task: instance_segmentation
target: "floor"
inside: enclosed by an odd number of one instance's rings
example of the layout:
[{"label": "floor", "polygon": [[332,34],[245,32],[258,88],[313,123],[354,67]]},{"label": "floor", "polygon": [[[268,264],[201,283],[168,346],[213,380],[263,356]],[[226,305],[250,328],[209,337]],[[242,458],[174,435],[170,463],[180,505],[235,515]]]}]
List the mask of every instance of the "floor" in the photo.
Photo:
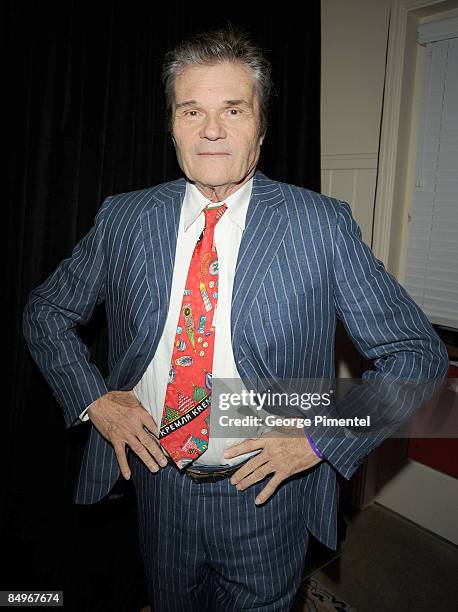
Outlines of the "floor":
[{"label": "floor", "polygon": [[336,556],[318,569],[312,569],[312,577],[317,580],[360,612],[432,612],[456,612],[458,608],[458,547],[427,531],[380,505],[375,504],[351,516],[345,513],[344,518],[347,525],[346,535]]}]

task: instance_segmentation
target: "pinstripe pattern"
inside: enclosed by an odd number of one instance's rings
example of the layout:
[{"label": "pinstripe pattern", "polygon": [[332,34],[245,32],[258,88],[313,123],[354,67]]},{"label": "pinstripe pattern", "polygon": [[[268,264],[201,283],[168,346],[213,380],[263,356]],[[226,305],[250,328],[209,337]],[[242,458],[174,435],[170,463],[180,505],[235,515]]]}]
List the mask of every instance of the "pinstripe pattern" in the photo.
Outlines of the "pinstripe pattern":
[{"label": "pinstripe pattern", "polygon": [[[360,233],[347,204],[298,187],[272,181],[257,171],[237,262],[231,310],[232,347],[239,372],[248,389],[257,378],[332,378],[334,374],[334,339],[336,315],[341,319],[360,352],[368,359],[376,359],[377,370],[365,375],[382,380],[413,378],[440,378],[448,368],[445,349],[422,312],[361,241]],[[24,333],[34,358],[63,408],[67,427],[79,423],[78,415],[94,400],[109,389],[130,389],[139,381],[156,349],[167,315],[173,265],[181,207],[186,183],[182,179],[148,189],[109,197],[101,206],[93,229],[76,245],[71,257],[62,262],[48,280],[32,292],[24,313]],[[305,515],[309,530],[327,546],[336,547],[337,472],[349,479],[366,455],[383,440],[384,431],[377,437],[338,438],[316,435],[315,443],[328,460],[300,480]],[[74,501],[87,504],[96,502],[107,494],[120,474],[112,447],[91,427]],[[75,323],[88,321],[96,303],[105,301],[109,328],[109,376],[104,381],[75,332]]]},{"label": "pinstripe pattern", "polygon": [[[154,475],[137,459],[131,461],[133,481],[137,492],[140,541],[150,599],[154,609],[181,612],[185,610],[265,610],[270,612],[288,610],[301,580],[308,540],[308,534],[302,513],[301,491],[296,478],[282,484],[268,504],[256,507],[253,500],[266,483],[259,483],[240,493],[226,479],[213,483],[197,484],[170,465]],[[213,594],[213,601],[201,602]]]}]

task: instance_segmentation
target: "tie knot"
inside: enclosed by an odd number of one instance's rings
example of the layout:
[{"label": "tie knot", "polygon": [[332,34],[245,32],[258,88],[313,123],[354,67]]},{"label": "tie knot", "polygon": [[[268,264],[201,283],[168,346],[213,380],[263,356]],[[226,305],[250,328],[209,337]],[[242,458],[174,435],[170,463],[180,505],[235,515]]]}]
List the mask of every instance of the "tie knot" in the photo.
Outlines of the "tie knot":
[{"label": "tie knot", "polygon": [[209,208],[204,208],[205,222],[205,226],[206,228],[217,223],[228,207],[224,204],[217,207]]}]

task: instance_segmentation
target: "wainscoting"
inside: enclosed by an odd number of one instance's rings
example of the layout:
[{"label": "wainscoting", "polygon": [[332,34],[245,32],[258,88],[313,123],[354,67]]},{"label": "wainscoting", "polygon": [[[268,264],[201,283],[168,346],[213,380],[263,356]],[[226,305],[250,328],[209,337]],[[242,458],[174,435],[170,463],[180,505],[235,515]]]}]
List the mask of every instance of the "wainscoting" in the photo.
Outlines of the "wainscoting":
[{"label": "wainscoting", "polygon": [[364,241],[370,246],[372,242],[372,238],[377,170],[377,153],[352,153],[350,154],[330,154],[321,156],[321,189],[322,193],[348,202],[352,209],[353,215],[361,228]]}]

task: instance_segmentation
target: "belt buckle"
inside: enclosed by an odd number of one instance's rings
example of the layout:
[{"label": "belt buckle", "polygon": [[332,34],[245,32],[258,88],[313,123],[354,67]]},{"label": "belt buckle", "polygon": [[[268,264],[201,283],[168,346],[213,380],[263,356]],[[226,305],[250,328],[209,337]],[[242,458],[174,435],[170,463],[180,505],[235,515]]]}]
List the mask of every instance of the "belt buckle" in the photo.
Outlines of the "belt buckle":
[{"label": "belt buckle", "polygon": [[188,476],[193,482],[198,483],[209,483],[224,479],[226,476],[222,474],[218,473],[190,473],[186,472]]},{"label": "belt buckle", "polygon": [[234,468],[229,468],[226,470],[219,470],[212,472],[202,472],[186,470],[185,473],[192,481],[197,483],[208,482],[215,482],[226,478],[236,471]]}]

